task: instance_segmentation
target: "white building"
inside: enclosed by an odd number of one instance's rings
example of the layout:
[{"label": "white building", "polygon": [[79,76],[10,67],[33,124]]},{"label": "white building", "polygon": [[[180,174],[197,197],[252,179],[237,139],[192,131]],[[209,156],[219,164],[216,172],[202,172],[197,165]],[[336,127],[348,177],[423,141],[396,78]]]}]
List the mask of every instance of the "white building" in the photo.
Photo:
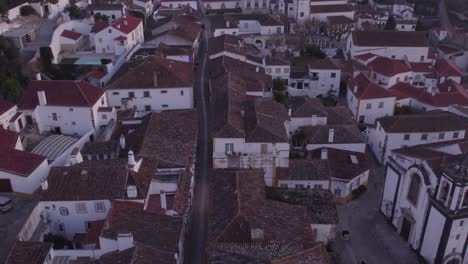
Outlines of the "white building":
[{"label": "white building", "polygon": [[83,81],[56,81],[34,80],[29,83],[27,90],[18,104],[18,109],[26,115],[26,119],[29,124],[36,123],[40,133],[47,133],[52,132],[69,135],[84,135],[90,131],[99,132],[114,117],[110,116],[103,116],[98,113],[101,107],[107,107],[108,105],[104,90]]},{"label": "white building", "polygon": [[181,8],[185,6],[188,6],[195,10],[198,10],[198,5],[197,1],[191,0],[161,0],[161,7],[166,8],[172,9],[175,8]]},{"label": "white building", "polygon": [[368,78],[363,74],[359,74],[358,76],[349,80],[347,94],[347,105],[353,114],[355,120],[360,123],[367,124],[374,124],[376,120],[381,117],[390,116],[394,114],[395,103],[396,97],[388,91]]},{"label": "white building", "polygon": [[5,100],[0,99],[0,128],[7,129],[9,130],[18,132],[22,130],[26,124],[25,123],[25,119],[22,113],[17,111],[17,107],[16,105]]},{"label": "white building", "polygon": [[235,9],[239,9],[240,11],[241,5],[240,0],[205,0],[200,2],[205,13],[216,12],[216,10],[220,10]]},{"label": "white building", "polygon": [[291,71],[289,79],[288,92],[293,96],[307,96],[314,97],[318,95],[321,95],[325,96],[330,90],[334,92],[337,97],[339,95],[339,91],[341,76],[341,69],[329,59],[323,59],[321,60],[315,60],[308,62],[306,67],[291,67]]},{"label": "white building", "polygon": [[[218,15],[211,18],[213,35],[215,37],[225,34],[238,35],[256,35],[267,36],[279,34],[284,34],[284,24],[277,18],[269,14],[231,14],[227,15]],[[262,48],[264,45],[262,42]]]},{"label": "white building", "polygon": [[183,109],[193,108],[193,86],[194,76],[193,64],[189,63],[166,59],[161,57],[152,56],[147,58],[143,62],[136,64],[132,63],[125,65],[116,73],[116,77],[106,86],[106,92],[109,104],[119,109],[128,109],[132,107],[136,107],[137,111],[146,112],[166,110]]},{"label": "white building", "polygon": [[402,60],[406,57],[409,62],[432,62],[433,58],[428,45],[428,39],[425,32],[386,31],[354,31],[348,38],[346,46],[346,51],[351,59],[359,55],[370,53],[385,57]]},{"label": "white building", "polygon": [[108,4],[101,2],[93,1],[89,6],[88,4],[88,9],[93,16],[99,14],[103,16],[107,16],[109,20],[111,20],[112,21],[121,17],[125,14],[125,5],[120,4],[122,3],[118,3],[112,4],[113,3]]},{"label": "white building", "polygon": [[145,42],[144,41],[143,21],[139,19],[131,16],[123,16],[108,24],[104,21],[96,23],[91,31],[91,36],[94,40],[95,49],[97,53],[111,53],[117,55],[125,54],[132,50],[137,44]]},{"label": "white building", "polygon": [[0,128],[0,192],[12,192],[28,194],[32,194],[40,185],[41,180],[47,176],[49,169],[49,165],[46,157],[28,152],[23,150],[22,142],[18,133],[10,131]]},{"label": "white building", "polygon": [[355,13],[353,4],[341,3],[346,1],[311,1],[310,10],[310,15],[309,19],[322,22],[327,22],[329,17],[343,16],[349,19],[354,20]]},{"label": "white building", "polygon": [[277,57],[275,57],[267,56],[264,61],[265,63],[265,71],[268,75],[272,76],[273,79],[280,79],[284,81],[285,81],[285,85],[288,85],[289,81],[290,73],[291,65],[290,67],[290,62],[284,59]]},{"label": "white building", "polygon": [[435,110],[420,114],[402,115],[383,117],[377,120],[376,127],[368,127],[368,141],[371,148],[378,160],[382,163],[386,162],[387,158],[390,154],[391,150],[424,144],[448,141],[464,138],[468,125],[468,119],[448,112]]},{"label": "white building", "polygon": [[[287,167],[289,158],[289,147],[287,123],[289,119],[286,109],[280,104],[269,98],[262,98],[252,102],[247,109],[227,113],[233,117],[220,117],[217,121],[219,125],[216,129],[213,139],[213,165],[215,169],[232,168],[263,168],[265,175],[265,182],[269,187],[275,184],[275,175],[277,167]],[[245,127],[234,120],[245,122]],[[227,108],[235,107],[235,105],[228,105]]]},{"label": "white building", "polygon": [[409,245],[413,249],[429,263],[466,263],[468,255],[466,251],[468,231],[467,222],[468,195],[467,176],[466,166],[468,161],[466,151],[466,141],[458,140],[442,143],[438,143],[393,150],[388,158],[385,179],[385,187],[380,206],[380,210],[401,236]]}]

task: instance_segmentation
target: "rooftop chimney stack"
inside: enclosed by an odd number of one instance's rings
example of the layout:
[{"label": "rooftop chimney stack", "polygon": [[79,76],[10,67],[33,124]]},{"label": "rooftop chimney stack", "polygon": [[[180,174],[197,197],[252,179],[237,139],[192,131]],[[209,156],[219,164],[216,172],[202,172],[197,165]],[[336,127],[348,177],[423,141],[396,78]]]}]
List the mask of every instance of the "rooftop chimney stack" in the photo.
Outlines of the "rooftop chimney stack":
[{"label": "rooftop chimney stack", "polygon": [[46,178],[43,178],[41,181],[41,188],[44,192],[45,191],[48,189],[48,182]]},{"label": "rooftop chimney stack", "polygon": [[39,103],[39,105],[47,105],[47,101],[45,91],[41,90],[37,91],[37,92]]},{"label": "rooftop chimney stack", "polygon": [[121,148],[123,151],[126,147],[126,142],[125,137],[122,133],[119,140],[120,149]]},{"label": "rooftop chimney stack", "polygon": [[312,121],[311,119],[312,123],[312,126],[316,126],[318,122],[318,120],[317,115],[312,115]]},{"label": "rooftop chimney stack", "polygon": [[40,73],[36,73],[36,80],[42,80],[41,75]]},{"label": "rooftop chimney stack", "polygon": [[129,185],[127,188],[127,197],[130,198],[136,198],[137,196],[137,189],[135,185]]},{"label": "rooftop chimney stack", "polygon": [[290,107],[288,110],[288,115],[290,118],[292,114],[292,110]]},{"label": "rooftop chimney stack", "polygon": [[128,155],[128,165],[131,169],[132,168],[136,165],[136,163],[133,151],[131,150],[129,150]]},{"label": "rooftop chimney stack", "polygon": [[228,19],[226,22],[226,28],[229,28],[230,26],[230,22]]},{"label": "rooftop chimney stack", "polygon": [[256,72],[259,72],[259,67],[257,65],[256,69]]},{"label": "rooftop chimney stack", "polygon": [[160,193],[160,197],[161,207],[163,209],[167,209],[167,203],[165,191],[162,190]]},{"label": "rooftop chimney stack", "polygon": [[333,143],[334,141],[334,133],[335,133],[334,129],[329,129],[329,133],[328,140],[329,143]]},{"label": "rooftop chimney stack", "polygon": [[323,160],[327,160],[328,158],[328,150],[326,148],[322,148],[324,149],[321,149],[321,159]]},{"label": "rooftop chimney stack", "polygon": [[357,93],[358,87],[359,86],[355,85],[354,86],[353,92],[356,93]]}]

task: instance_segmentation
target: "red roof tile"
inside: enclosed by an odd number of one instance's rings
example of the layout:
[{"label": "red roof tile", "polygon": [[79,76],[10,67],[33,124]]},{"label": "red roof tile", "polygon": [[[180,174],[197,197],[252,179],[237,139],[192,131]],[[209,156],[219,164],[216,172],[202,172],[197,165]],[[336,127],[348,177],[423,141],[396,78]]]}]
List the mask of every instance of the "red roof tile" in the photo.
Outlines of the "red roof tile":
[{"label": "red roof tile", "polygon": [[15,106],[14,104],[8,101],[1,99],[0,100],[0,115],[4,114],[6,112]]},{"label": "red roof tile", "polygon": [[122,16],[112,22],[112,27],[113,27],[122,32],[126,34],[130,33],[138,27],[142,22],[142,20],[138,18],[131,16]]},{"label": "red roof tile", "polygon": [[416,32],[394,31],[354,31],[352,34],[352,39],[354,44],[358,46],[379,47],[428,47],[428,39],[425,32]]},{"label": "red roof tile", "polygon": [[[418,101],[422,102],[422,103],[436,107],[445,107],[456,104],[461,105],[468,105],[468,99],[462,94],[454,87],[453,91],[449,92],[441,92],[433,94],[424,91],[423,89],[417,88],[407,83],[398,83],[390,88],[388,91],[392,94],[397,97],[397,101],[398,100],[406,98],[411,98]],[[448,87],[446,90],[448,91]]]},{"label": "red roof tile", "polygon": [[410,66],[412,71],[414,72],[421,73],[429,73],[433,71],[433,67],[432,63],[418,62],[410,62]]},{"label": "red roof tile", "polygon": [[454,62],[446,59],[438,58],[440,59],[436,59],[435,68],[437,74],[441,76],[453,76],[462,77],[465,75],[464,74],[458,67]]},{"label": "red roof tile", "polygon": [[86,74],[87,77],[95,79],[99,79],[98,80],[106,76],[107,74],[107,73],[98,69],[94,69],[90,71]]},{"label": "red roof tile", "polygon": [[[393,95],[387,91],[387,90],[375,83],[363,74],[359,74],[356,78],[350,79],[348,85],[348,89],[354,94],[356,98],[361,100],[370,99],[382,98],[389,97],[393,97]],[[355,87],[357,88],[355,92]]]},{"label": "red roof tile", "polygon": [[74,40],[77,40],[83,35],[81,34],[80,33],[68,30],[64,30],[61,35],[63,37]]},{"label": "red roof tile", "polygon": [[98,110],[98,112],[112,112],[113,108],[114,107],[99,107]]},{"label": "red roof tile", "polygon": [[10,131],[0,128],[0,171],[4,171],[10,173],[20,176],[29,176],[46,158],[46,157],[28,152],[14,149],[19,136],[19,134],[15,132]]},{"label": "red roof tile", "polygon": [[123,36],[118,36],[120,37],[117,37],[113,40],[119,41],[123,41],[127,40],[127,38]]},{"label": "red roof tile", "polygon": [[371,62],[370,61],[369,66],[373,71],[388,77],[394,76],[401,73],[410,72],[411,70],[407,63],[406,62],[402,60],[397,60],[384,57],[378,57]]},{"label": "red roof tile", "polygon": [[30,82],[25,93],[18,104],[18,108],[23,109],[34,109],[39,103],[37,91],[45,91],[47,103],[47,105],[56,106],[65,106],[88,107],[93,106],[101,97],[105,91],[84,81],[53,80],[49,81],[37,81],[35,80]]},{"label": "red roof tile", "polygon": [[355,56],[355,59],[362,60],[362,61],[366,61],[372,58],[377,57],[379,56],[372,53],[366,53],[364,54],[363,54]]}]

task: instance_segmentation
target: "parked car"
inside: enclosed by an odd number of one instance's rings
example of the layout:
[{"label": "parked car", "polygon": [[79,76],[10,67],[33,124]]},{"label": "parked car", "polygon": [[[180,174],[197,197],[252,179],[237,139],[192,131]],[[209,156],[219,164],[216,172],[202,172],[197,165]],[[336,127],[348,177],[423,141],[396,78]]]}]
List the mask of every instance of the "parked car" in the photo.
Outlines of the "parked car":
[{"label": "parked car", "polygon": [[13,203],[12,199],[9,198],[4,196],[0,196],[0,211],[1,213],[5,213],[9,210],[13,208]]}]

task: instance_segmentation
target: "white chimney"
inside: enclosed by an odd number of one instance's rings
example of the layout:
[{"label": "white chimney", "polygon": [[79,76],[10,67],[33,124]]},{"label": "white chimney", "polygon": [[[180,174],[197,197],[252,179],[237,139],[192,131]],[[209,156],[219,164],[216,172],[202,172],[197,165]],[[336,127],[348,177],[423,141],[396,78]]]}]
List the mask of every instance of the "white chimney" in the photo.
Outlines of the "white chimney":
[{"label": "white chimney", "polygon": [[48,182],[46,178],[43,178],[41,181],[41,188],[44,192],[45,191],[48,189]]},{"label": "white chimney", "polygon": [[262,59],[262,64],[265,68],[266,64],[266,60],[265,57],[263,58]]},{"label": "white chimney", "polygon": [[322,148],[324,149],[321,149],[321,159],[323,160],[327,160],[328,158],[328,150],[326,148]]},{"label": "white chimney", "polygon": [[119,140],[120,149],[121,148],[123,151],[126,147],[126,144],[125,137],[122,133]]},{"label": "white chimney", "polygon": [[432,89],[431,95],[434,96],[435,96],[436,92],[433,90]]},{"label": "white chimney", "polygon": [[128,166],[131,168],[136,165],[136,163],[133,151],[131,150],[129,150],[128,155]]},{"label": "white chimney", "polygon": [[156,89],[158,86],[158,79],[157,72],[153,72],[153,84]]},{"label": "white chimney", "polygon": [[292,110],[290,107],[288,110],[288,115],[290,118],[292,114]]},{"label": "white chimney", "polygon": [[117,242],[118,250],[121,251],[128,249],[133,247],[133,235],[130,233],[121,233],[117,235]]},{"label": "white chimney", "polygon": [[135,185],[129,185],[127,188],[127,197],[130,198],[136,198],[137,196],[137,189]]},{"label": "white chimney", "polygon": [[36,80],[42,80],[41,75],[40,73],[36,73]]},{"label": "white chimney", "polygon": [[317,115],[312,115],[312,121],[311,119],[312,125],[312,126],[316,126],[318,122],[318,120]]},{"label": "white chimney", "polygon": [[230,21],[227,20],[226,23],[226,28],[229,28],[230,26]]},{"label": "white chimney", "polygon": [[451,92],[451,86],[448,87],[448,92]]},{"label": "white chimney", "polygon": [[45,92],[46,91],[41,90],[37,91],[37,92],[39,103],[39,105],[47,105],[47,101]]},{"label": "white chimney", "polygon": [[259,72],[259,67],[257,65],[256,69],[256,72]]},{"label": "white chimney", "polygon": [[353,92],[356,93],[357,93],[358,87],[359,86],[355,85],[354,86]]},{"label": "white chimney", "polygon": [[76,147],[76,148],[73,149],[70,155],[70,165],[75,165],[81,163],[83,160],[83,158],[80,152],[80,149]]},{"label": "white chimney", "polygon": [[335,133],[334,129],[329,129],[329,133],[328,140],[329,143],[333,143],[334,141],[334,133]]},{"label": "white chimney", "polygon": [[167,209],[167,203],[165,191],[161,190],[160,194],[160,198],[161,208],[163,209]]}]

